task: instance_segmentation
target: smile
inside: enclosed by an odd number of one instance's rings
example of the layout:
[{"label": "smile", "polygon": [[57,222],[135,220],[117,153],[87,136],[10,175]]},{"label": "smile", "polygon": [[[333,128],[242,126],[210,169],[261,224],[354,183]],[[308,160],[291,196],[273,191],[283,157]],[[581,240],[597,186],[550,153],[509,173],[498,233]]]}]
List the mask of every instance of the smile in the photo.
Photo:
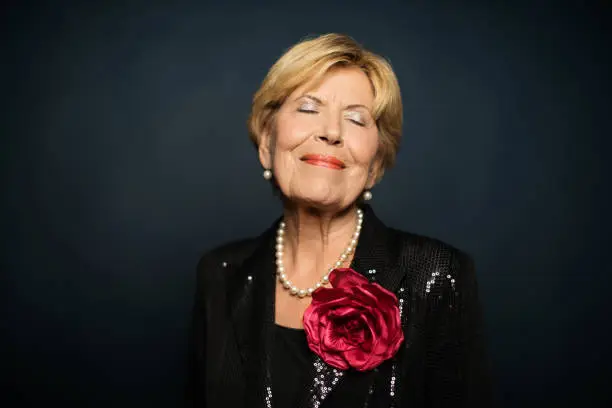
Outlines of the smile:
[{"label": "smile", "polygon": [[329,168],[332,169],[341,170],[346,167],[344,163],[336,157],[310,154],[301,157],[302,161],[311,165]]}]

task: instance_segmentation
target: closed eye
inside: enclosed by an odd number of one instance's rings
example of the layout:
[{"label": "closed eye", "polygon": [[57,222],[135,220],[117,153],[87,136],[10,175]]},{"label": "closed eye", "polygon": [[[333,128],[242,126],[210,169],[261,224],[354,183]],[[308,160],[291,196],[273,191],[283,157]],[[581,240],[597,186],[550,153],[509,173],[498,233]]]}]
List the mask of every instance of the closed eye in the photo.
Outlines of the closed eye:
[{"label": "closed eye", "polygon": [[298,111],[298,112],[307,113],[311,114],[318,113],[318,111],[310,109],[299,108]]},{"label": "closed eye", "polygon": [[366,125],[365,121],[363,120],[363,116],[358,112],[349,112],[345,114],[345,118],[357,125],[363,127],[367,126]]},{"label": "closed eye", "polygon": [[318,113],[317,108],[317,107],[314,103],[310,102],[308,102],[299,106],[298,111],[300,112],[307,113],[311,114]]}]

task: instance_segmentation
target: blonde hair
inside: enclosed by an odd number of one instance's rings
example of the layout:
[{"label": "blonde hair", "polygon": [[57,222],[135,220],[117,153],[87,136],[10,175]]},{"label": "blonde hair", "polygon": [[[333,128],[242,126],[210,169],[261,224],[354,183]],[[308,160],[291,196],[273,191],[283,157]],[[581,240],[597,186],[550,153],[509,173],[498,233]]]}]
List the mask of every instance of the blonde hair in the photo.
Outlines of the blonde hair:
[{"label": "blonde hair", "polygon": [[248,125],[251,140],[258,147],[263,131],[272,131],[275,114],[286,99],[297,89],[306,84],[319,82],[330,69],[338,67],[357,67],[366,74],[372,85],[374,96],[373,114],[379,134],[379,145],[378,154],[381,164],[379,178],[385,170],[393,166],[400,142],[402,125],[402,105],[399,84],[391,66],[384,58],[366,50],[349,36],[333,33],[302,41],[292,47],[281,56],[270,69],[253,99]]}]

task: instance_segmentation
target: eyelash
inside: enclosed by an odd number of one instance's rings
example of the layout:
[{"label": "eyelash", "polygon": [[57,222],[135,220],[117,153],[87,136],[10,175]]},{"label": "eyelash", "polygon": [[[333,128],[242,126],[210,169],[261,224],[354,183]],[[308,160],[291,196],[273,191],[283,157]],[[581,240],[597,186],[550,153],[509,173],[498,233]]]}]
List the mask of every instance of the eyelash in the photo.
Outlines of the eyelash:
[{"label": "eyelash", "polygon": [[303,113],[307,113],[311,114],[318,113],[318,111],[311,109],[299,108],[298,111]]},{"label": "eyelash", "polygon": [[365,127],[366,125],[366,123],[349,117],[346,117],[348,120],[361,127]]},{"label": "eyelash", "polygon": [[[314,114],[318,113],[318,111],[314,109],[301,108],[301,107],[297,109],[300,112],[310,114]],[[349,118],[347,118],[348,120],[357,125],[361,127],[365,127],[366,125],[365,123]]]},{"label": "eyelash", "polygon": [[355,124],[361,127],[365,127],[365,123],[357,121],[358,120],[351,119],[347,119],[349,120]]}]

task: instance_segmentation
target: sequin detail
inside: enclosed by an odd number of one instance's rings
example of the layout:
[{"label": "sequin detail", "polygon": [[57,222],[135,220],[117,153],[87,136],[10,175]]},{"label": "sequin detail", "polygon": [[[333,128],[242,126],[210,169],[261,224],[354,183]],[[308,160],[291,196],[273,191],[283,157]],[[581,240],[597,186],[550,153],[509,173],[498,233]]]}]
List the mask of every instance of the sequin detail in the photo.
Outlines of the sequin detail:
[{"label": "sequin detail", "polygon": [[448,280],[450,281],[452,289],[453,289],[454,292],[455,290],[455,279],[451,276],[453,275],[448,274],[447,277]]},{"label": "sequin detail", "polygon": [[322,402],[326,399],[328,395],[337,384],[340,379],[344,374],[342,371],[327,365],[318,357],[317,357],[314,363],[316,374],[310,390],[310,398],[311,406],[315,408],[319,408]]},{"label": "sequin detail", "polygon": [[[391,375],[389,387],[389,395],[391,399],[390,407],[396,407],[398,396],[399,381],[399,377],[397,374],[397,357],[395,357],[391,369]],[[408,293],[403,287],[399,289],[398,295],[399,307],[400,319],[404,324],[404,305]]]},{"label": "sequin detail", "polygon": [[453,292],[457,291],[456,290],[455,285],[455,281],[454,277],[450,274],[446,274],[445,276],[438,271],[436,271],[431,273],[430,279],[426,281],[425,292],[427,295],[431,292],[433,288],[436,283],[440,283],[445,278],[450,284]]},{"label": "sequin detail", "polygon": [[440,274],[439,270],[434,272],[432,272],[431,277],[426,283],[426,287],[425,292],[430,294],[431,288],[436,282],[436,279]]},{"label": "sequin detail", "polygon": [[265,400],[266,408],[272,408],[272,393],[271,386],[266,386],[266,393]]}]

